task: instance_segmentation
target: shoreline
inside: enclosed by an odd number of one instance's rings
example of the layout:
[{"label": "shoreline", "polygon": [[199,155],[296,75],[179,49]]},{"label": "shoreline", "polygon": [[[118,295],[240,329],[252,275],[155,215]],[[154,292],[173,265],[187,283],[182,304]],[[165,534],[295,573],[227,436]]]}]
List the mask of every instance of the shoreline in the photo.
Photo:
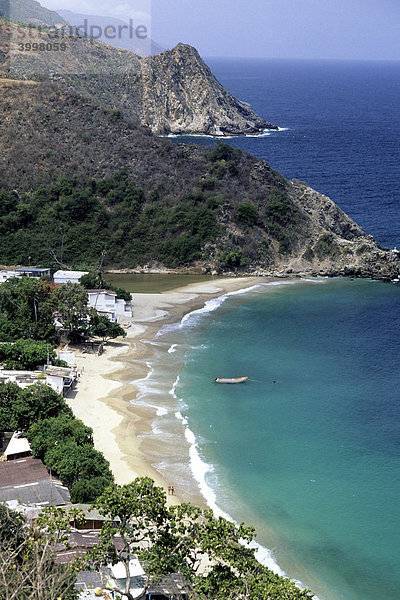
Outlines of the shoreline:
[{"label": "shoreline", "polygon": [[[165,325],[177,325],[189,315],[206,312],[208,302],[212,300],[210,311],[220,305],[219,300],[228,295],[245,293],[254,288],[270,284],[271,291],[277,285],[317,282],[322,283],[324,279],[292,279],[247,277],[202,282],[179,287],[169,291],[147,294],[133,294],[134,317],[125,339],[107,342],[103,356],[77,354],[78,372],[81,372],[77,392],[65,399],[76,416],[93,429],[93,438],[96,449],[102,452],[107,460],[118,484],[128,483],[137,477],[150,477],[166,492],[167,505],[190,502],[203,508],[212,508],[216,514],[232,520],[231,516],[217,504],[218,500],[203,478],[208,466],[201,458],[197,450],[196,438],[177,408],[171,412],[171,400],[178,401],[174,393],[179,377],[169,390],[164,386],[163,393],[169,411],[151,402],[154,391],[150,388],[159,377],[152,379],[151,360],[169,356],[175,352],[171,341],[158,343],[154,339]],[[290,577],[288,565],[282,567],[274,557],[273,544],[255,541],[258,560],[279,575],[290,578],[303,590],[305,585],[297,578]],[[162,440],[162,432],[152,427],[158,415],[166,418],[173,416],[175,424],[167,423],[173,432]],[[167,468],[162,470],[172,474],[167,477],[155,467],[161,462],[166,463]],[[176,490],[173,496],[167,494],[168,487],[172,484]],[[185,487],[178,476],[185,470]],[[143,391],[143,401],[139,402]]]},{"label": "shoreline", "polygon": [[167,495],[167,502],[172,503],[189,501],[205,507],[207,502],[200,490],[198,483],[193,477],[194,489],[189,495],[180,491],[174,482],[167,481],[152,465],[150,457],[144,446],[151,446],[151,454],[157,454],[156,443],[147,443],[143,436],[151,431],[151,422],[155,415],[151,408],[133,404],[139,393],[139,382],[149,376],[150,370],[148,362],[154,354],[154,348],[145,340],[150,340],[166,325],[177,323],[188,313],[203,308],[207,301],[274,280],[274,278],[246,277],[229,279],[225,278],[182,286],[166,292],[133,294],[133,311],[132,326],[127,331],[127,337],[116,341],[109,341],[105,346],[105,353],[100,356],[76,352],[76,362],[80,376],[77,388],[67,396],[66,400],[76,417],[92,428],[95,447],[108,459],[117,484],[125,484],[140,476],[149,476],[166,491],[171,482],[176,491],[173,496]]}]

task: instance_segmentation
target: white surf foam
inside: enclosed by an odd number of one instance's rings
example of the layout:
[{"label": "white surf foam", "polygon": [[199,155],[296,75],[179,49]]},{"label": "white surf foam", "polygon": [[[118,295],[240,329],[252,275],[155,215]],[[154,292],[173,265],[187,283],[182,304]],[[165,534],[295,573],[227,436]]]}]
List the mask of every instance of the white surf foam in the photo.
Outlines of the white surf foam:
[{"label": "white surf foam", "polygon": [[[207,482],[207,475],[214,472],[214,467],[203,460],[200,454],[197,441],[194,433],[189,427],[187,417],[186,419],[179,410],[175,412],[175,417],[181,422],[184,427],[184,434],[189,446],[189,464],[193,477],[198,484],[201,493],[207,504],[213,511],[215,516],[224,518],[238,525],[229,513],[221,509],[217,502],[216,494]],[[272,551],[254,540],[249,544],[244,545],[255,549],[255,558],[262,564],[278,575],[288,577],[284,570],[280,567],[275,558]],[[178,375],[170,392],[183,406],[184,400],[177,397],[176,393],[176,388],[180,380]],[[296,585],[302,589],[306,588],[301,581],[293,580]],[[314,600],[319,600],[317,596],[314,596]]]},{"label": "white surf foam", "polygon": [[260,133],[247,134],[231,135],[219,135],[197,134],[175,134],[161,135],[160,137],[176,138],[185,137],[196,138],[219,139],[226,140],[240,138],[264,138],[269,136],[273,133],[275,133],[288,130],[289,128],[282,127],[278,127],[278,129],[265,129]]},{"label": "white surf foam", "polygon": [[293,281],[292,279],[287,281],[278,281],[262,283],[258,283],[249,287],[229,292],[214,299],[207,301],[202,308],[192,311],[183,316],[178,326],[181,328],[190,320],[190,325],[194,324],[193,320],[197,321],[196,317],[202,315],[212,312],[218,308],[228,297],[245,294],[263,287],[272,286],[292,285],[304,280]]},{"label": "white surf foam", "polygon": [[[206,480],[208,474],[214,471],[213,466],[207,463],[202,459],[198,450],[198,445],[194,434],[188,426],[188,422],[179,411],[174,414],[182,423],[185,427],[184,433],[189,446],[190,467],[194,478],[198,484],[202,495],[205,499],[207,504],[213,511],[215,516],[224,518],[237,524],[235,520],[226,512],[219,507],[217,503],[216,494],[208,484]],[[256,549],[256,557],[259,562],[266,566],[278,575],[287,576],[279,566],[270,550],[253,541],[249,546]]]}]

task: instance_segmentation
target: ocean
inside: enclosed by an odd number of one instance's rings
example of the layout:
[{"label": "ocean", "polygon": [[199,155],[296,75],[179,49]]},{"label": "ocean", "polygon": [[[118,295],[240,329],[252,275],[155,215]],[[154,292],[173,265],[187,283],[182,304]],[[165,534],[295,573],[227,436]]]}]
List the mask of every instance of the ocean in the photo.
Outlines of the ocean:
[{"label": "ocean", "polygon": [[[161,473],[189,494],[195,478],[207,502],[221,514],[257,526],[260,559],[310,588],[323,600],[398,600],[400,585],[400,388],[399,365],[400,286],[383,282],[343,279],[275,282],[211,301],[202,309],[186,316],[181,323],[165,326],[151,343],[154,349],[148,377],[140,382],[138,402],[154,407],[153,429],[142,437],[161,439],[165,449],[162,460],[154,454],[153,461]],[[400,245],[399,99],[400,93],[400,64],[355,62],[208,60],[216,76],[234,95],[251,103],[257,112],[283,129],[260,137],[230,138],[226,142],[258,155],[289,178],[297,177],[329,196],[385,247]],[[212,383],[215,377],[249,376],[245,385],[225,386]],[[177,142],[215,144],[215,139],[180,137]]]}]

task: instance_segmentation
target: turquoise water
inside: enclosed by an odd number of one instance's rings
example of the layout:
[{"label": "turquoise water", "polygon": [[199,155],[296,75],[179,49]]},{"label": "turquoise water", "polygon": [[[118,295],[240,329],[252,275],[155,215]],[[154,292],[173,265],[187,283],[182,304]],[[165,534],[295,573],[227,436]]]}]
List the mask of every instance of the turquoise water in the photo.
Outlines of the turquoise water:
[{"label": "turquoise water", "polygon": [[[183,363],[175,390],[181,416],[196,439],[197,449],[203,464],[192,460],[192,469],[203,471],[196,474],[215,493],[217,505],[237,520],[255,523],[259,532],[258,542],[273,549],[275,560],[290,576],[301,580],[323,599],[370,600],[399,598],[400,581],[400,519],[398,510],[400,494],[400,467],[399,322],[400,287],[392,284],[364,281],[334,280],[321,282],[258,288],[244,295],[231,295],[215,311],[194,313],[179,329],[166,330],[157,342],[177,344],[170,359],[177,361],[181,350]],[[212,378],[248,375],[252,380],[243,385],[225,386],[212,383]],[[204,463],[210,466],[205,475]]]}]

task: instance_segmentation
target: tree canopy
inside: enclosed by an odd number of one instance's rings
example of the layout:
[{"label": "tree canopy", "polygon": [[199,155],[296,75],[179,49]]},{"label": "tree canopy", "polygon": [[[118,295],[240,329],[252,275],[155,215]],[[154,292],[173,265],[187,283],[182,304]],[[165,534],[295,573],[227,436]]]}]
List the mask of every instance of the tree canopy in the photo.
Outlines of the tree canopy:
[{"label": "tree canopy", "polygon": [[104,341],[118,337],[126,337],[126,332],[118,323],[110,321],[110,319],[104,315],[100,315],[97,313],[93,313],[90,319],[90,335],[103,338],[103,342]]},{"label": "tree canopy", "polygon": [[46,282],[31,278],[25,277],[21,278],[10,278],[0,285],[0,341],[13,341],[17,339],[28,338],[36,340],[52,340],[54,336],[54,324],[50,285]]},{"label": "tree canopy", "polygon": [[52,362],[56,360],[56,354],[53,349],[52,346],[43,341],[38,341],[30,339],[20,339],[13,343],[6,342],[0,344],[0,364],[6,369],[29,370],[33,370],[40,366],[45,364],[49,361]]},{"label": "tree canopy", "polygon": [[[205,510],[187,503],[167,508],[165,492],[147,477],[135,479],[132,483],[121,486],[115,484],[108,487],[95,503],[100,512],[109,518],[104,524],[100,533],[101,543],[87,554],[87,566],[124,563],[127,575],[123,588],[117,590],[129,600],[135,600],[130,590],[129,562],[136,554],[146,567],[147,578],[146,585],[147,590],[152,578],[179,572],[183,574],[194,596],[202,600],[223,600],[240,598],[244,600],[310,600],[312,596],[311,592],[300,590],[288,579],[276,575],[255,559],[255,549],[248,546],[255,536],[255,530],[242,524],[238,525],[221,517],[216,518],[210,509]],[[118,549],[111,543],[116,535],[124,544]]]}]

